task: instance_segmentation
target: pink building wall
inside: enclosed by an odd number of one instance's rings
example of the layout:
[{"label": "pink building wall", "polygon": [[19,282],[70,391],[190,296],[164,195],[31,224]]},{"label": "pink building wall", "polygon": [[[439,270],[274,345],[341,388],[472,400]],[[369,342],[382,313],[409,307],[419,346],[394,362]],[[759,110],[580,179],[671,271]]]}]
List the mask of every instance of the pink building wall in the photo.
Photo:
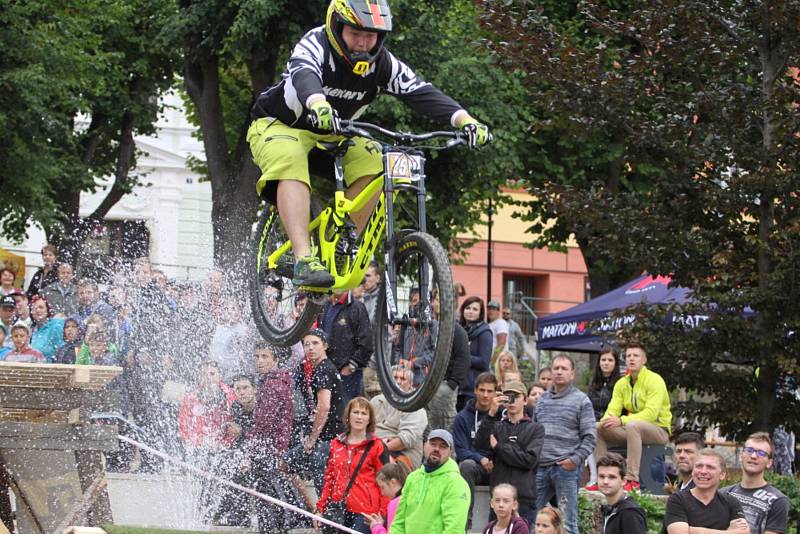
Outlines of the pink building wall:
[{"label": "pink building wall", "polygon": [[[581,252],[578,248],[570,247],[566,253],[526,248],[521,244],[493,240],[492,294],[491,299],[505,303],[505,294],[504,276],[524,276],[533,278],[534,295],[536,299],[534,308],[538,317],[542,317],[568,308],[584,300],[587,271]],[[466,296],[476,295],[486,300],[487,292],[487,241],[479,241],[466,251],[464,263],[453,265],[454,281],[464,284]]]}]

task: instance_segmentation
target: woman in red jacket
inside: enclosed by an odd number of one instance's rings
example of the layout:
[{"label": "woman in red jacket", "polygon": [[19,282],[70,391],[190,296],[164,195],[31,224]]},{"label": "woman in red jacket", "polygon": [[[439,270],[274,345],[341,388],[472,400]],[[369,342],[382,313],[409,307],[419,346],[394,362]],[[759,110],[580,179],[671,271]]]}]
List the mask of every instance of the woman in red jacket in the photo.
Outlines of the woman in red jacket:
[{"label": "woman in red jacket", "polygon": [[227,425],[231,420],[231,407],[236,398],[234,391],[222,381],[219,366],[214,360],[207,360],[202,365],[197,387],[184,395],[179,405],[178,422],[179,435],[185,447],[187,459],[199,454],[207,460],[211,460],[220,450],[229,448],[232,438],[225,432]]},{"label": "woman in red jacket", "polygon": [[[324,513],[331,502],[345,500],[345,526],[366,534],[370,533],[369,525],[362,514],[386,514],[388,499],[382,495],[376,481],[377,474],[383,465],[390,461],[389,454],[382,441],[374,435],[375,418],[371,403],[365,397],[356,397],[347,404],[343,416],[345,432],[332,440],[321,496],[317,504],[318,513]],[[345,497],[345,490],[362,457],[366,453],[365,457],[350,489]]]}]

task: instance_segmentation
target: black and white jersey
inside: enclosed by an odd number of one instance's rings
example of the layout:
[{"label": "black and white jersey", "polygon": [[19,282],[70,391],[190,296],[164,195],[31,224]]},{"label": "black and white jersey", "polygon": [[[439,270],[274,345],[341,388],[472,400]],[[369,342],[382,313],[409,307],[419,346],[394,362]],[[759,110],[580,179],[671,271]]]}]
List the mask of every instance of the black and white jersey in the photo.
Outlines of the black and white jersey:
[{"label": "black and white jersey", "polygon": [[767,531],[779,533],[787,532],[789,508],[789,502],[788,497],[770,484],[759,488],[744,488],[739,484],[720,489],[720,493],[726,493],[737,499],[741,505],[750,529],[750,534],[762,534]]},{"label": "black and white jersey", "polygon": [[384,48],[364,75],[356,75],[331,48],[323,25],[308,32],[295,47],[279,82],[260,94],[252,110],[252,118],[273,117],[292,127],[313,130],[307,118],[306,102],[311,95],[323,93],[342,119],[357,119],[378,94],[384,92],[401,99],[416,111],[436,120],[453,124],[452,118],[462,107],[436,87],[420,78],[405,64]]}]

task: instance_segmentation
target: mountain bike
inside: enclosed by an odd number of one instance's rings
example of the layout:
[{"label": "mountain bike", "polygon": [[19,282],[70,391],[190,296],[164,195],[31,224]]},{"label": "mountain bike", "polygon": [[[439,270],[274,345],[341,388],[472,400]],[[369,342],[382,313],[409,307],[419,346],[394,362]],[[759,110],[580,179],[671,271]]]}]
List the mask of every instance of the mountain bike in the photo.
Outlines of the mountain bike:
[{"label": "mountain bike", "polygon": [[[338,142],[318,143],[317,148],[332,156],[336,189],[332,203],[314,216],[308,231],[322,263],[335,279],[334,286],[328,289],[293,286],[292,281],[295,258],[275,206],[267,205],[259,215],[254,234],[249,282],[254,320],[261,334],[267,341],[284,346],[295,344],[305,335],[328,295],[343,293],[359,286],[383,238],[384,267],[376,308],[374,340],[374,355],[382,391],[393,406],[404,411],[413,411],[424,407],[436,391],[446,371],[451,354],[456,304],[448,255],[440,243],[426,232],[424,150],[443,150],[468,142],[463,132],[438,131],[420,134],[396,132],[370,123],[340,120],[335,133],[342,137]],[[384,168],[354,199],[346,199],[342,158],[355,135],[380,142]],[[414,227],[397,229],[394,224],[401,193],[416,194],[416,214]],[[377,195],[377,201],[360,237],[356,236],[355,226],[348,215],[369,205]],[[393,377],[398,367],[412,370],[414,387],[409,390],[400,387]]]}]

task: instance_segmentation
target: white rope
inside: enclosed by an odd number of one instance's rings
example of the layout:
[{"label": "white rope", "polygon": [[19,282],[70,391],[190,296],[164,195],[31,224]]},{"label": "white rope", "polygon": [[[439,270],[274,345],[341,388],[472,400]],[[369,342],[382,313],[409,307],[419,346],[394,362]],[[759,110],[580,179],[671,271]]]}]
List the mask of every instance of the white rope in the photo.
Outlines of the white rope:
[{"label": "white rope", "polygon": [[220,483],[266,501],[333,527],[344,532],[352,534],[361,534],[359,532],[308,511],[236,483],[232,482],[210,472],[200,469],[174,457],[153,448],[145,444],[120,434],[119,439],[161,458],[202,476],[206,478],[215,480]]}]

